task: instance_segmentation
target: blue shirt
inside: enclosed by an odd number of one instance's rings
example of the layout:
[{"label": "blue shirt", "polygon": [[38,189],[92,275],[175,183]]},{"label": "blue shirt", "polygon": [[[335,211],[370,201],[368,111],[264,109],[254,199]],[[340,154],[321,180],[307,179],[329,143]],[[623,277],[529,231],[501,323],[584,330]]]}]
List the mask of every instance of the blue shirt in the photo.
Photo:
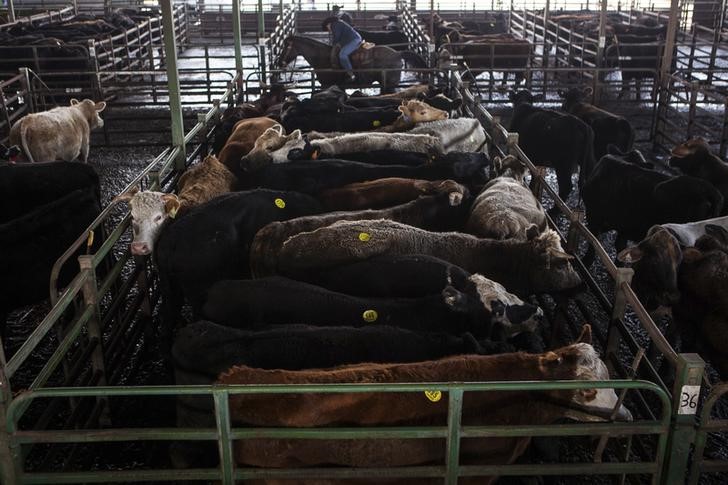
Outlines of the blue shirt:
[{"label": "blue shirt", "polygon": [[332,40],[332,44],[339,44],[343,46],[355,40],[357,40],[361,42],[362,38],[351,26],[341,20],[331,23]]}]

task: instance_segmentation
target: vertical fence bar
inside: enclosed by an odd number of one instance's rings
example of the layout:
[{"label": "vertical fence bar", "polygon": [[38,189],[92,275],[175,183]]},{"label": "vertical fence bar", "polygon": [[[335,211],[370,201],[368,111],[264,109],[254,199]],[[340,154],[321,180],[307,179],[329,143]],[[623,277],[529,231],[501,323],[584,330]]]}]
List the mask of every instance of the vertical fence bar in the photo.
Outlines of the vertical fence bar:
[{"label": "vertical fence bar", "polygon": [[231,423],[229,409],[229,397],[227,391],[220,390],[214,393],[215,416],[218,433],[218,445],[222,478],[221,483],[224,485],[233,485],[234,479],[233,446],[231,435]]},{"label": "vertical fence bar", "polygon": [[179,75],[177,67],[177,49],[175,35],[172,0],[160,0],[162,8],[163,37],[165,52],[165,58],[169,96],[169,101],[171,121],[172,145],[176,148],[180,148],[180,152],[176,160],[175,165],[176,169],[183,169],[186,158],[184,139],[184,132],[179,80]]},{"label": "vertical fence bar", "polygon": [[242,69],[243,71],[241,44],[242,40],[241,27],[241,17],[240,0],[232,0],[233,4],[233,37],[235,57],[236,72],[242,77]]},{"label": "vertical fence bar", "polygon": [[673,393],[672,406],[672,421],[668,446],[668,454],[663,475],[665,485],[680,485],[685,484],[691,445],[694,441],[696,436],[695,416],[697,409],[705,363],[698,354],[678,354],[678,362]]},{"label": "vertical fence bar", "polygon": [[8,0],[8,6],[7,4],[8,12],[8,22],[10,23],[15,22],[16,19],[14,5],[14,0]]},{"label": "vertical fence bar", "polygon": [[456,485],[458,480],[459,470],[460,437],[463,397],[463,389],[451,389],[449,393],[448,418],[447,452],[446,465],[446,485]]},{"label": "vertical fence bar", "polygon": [[[80,269],[86,275],[83,287],[83,295],[85,306],[93,306],[93,314],[86,325],[89,341],[97,340],[91,355],[91,363],[93,370],[99,373],[98,385],[103,386],[107,384],[106,372],[105,368],[103,350],[103,337],[100,325],[101,321],[99,303],[98,287],[95,268],[93,263],[94,255],[82,255],[78,257]],[[108,401],[104,398],[96,398],[103,406],[103,411],[98,421],[102,424],[110,424],[110,419],[108,409]]]},{"label": "vertical fence bar", "polygon": [[258,10],[258,36],[259,40],[265,38],[265,16],[263,8],[263,0],[258,0],[257,8]]},{"label": "vertical fence bar", "polygon": [[0,483],[7,485],[18,483],[18,473],[16,468],[17,462],[17,455],[11,447],[10,435],[5,427],[7,407],[10,403],[13,397],[8,376],[5,375],[6,361],[4,351],[3,343],[0,339]]}]

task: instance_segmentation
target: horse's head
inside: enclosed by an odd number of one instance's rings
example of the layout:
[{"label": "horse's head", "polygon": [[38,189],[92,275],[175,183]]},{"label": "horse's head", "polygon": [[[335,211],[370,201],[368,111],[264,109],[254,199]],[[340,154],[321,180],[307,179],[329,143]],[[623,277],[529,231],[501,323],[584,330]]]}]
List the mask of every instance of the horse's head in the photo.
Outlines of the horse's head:
[{"label": "horse's head", "polygon": [[294,36],[288,36],[284,41],[283,46],[283,50],[282,54],[280,58],[284,65],[288,65],[294,61],[298,55],[298,53],[295,47]]}]

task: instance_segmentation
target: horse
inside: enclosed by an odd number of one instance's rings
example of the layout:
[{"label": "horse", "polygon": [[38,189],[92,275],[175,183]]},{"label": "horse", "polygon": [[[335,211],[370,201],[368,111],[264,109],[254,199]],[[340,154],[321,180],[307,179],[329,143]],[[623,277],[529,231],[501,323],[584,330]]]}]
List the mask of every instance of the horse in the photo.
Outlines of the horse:
[{"label": "horse", "polygon": [[[359,48],[351,57],[358,84],[371,84],[376,81],[380,84],[381,94],[394,92],[395,85],[399,84],[403,60],[416,68],[427,68],[427,63],[419,54],[409,51],[397,51],[385,46],[375,46],[369,49]],[[281,57],[283,64],[288,65],[299,55],[303,56],[314,69],[316,77],[323,88],[335,85],[346,85],[345,72],[332,71],[332,46],[308,37],[294,35],[288,37],[285,41],[284,51]],[[377,71],[361,71],[361,69],[377,69]]]}]

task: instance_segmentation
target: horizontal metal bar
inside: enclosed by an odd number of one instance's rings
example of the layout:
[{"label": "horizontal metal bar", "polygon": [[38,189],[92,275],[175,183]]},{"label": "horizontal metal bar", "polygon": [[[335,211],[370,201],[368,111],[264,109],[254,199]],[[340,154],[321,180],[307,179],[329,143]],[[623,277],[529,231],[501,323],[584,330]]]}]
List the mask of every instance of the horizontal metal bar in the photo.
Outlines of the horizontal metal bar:
[{"label": "horizontal metal bar", "polygon": [[660,468],[659,464],[652,462],[631,462],[629,463],[566,463],[533,465],[525,464],[478,466],[461,466],[460,476],[495,476],[502,475],[506,476],[527,475],[604,475],[627,474],[656,474]]}]

